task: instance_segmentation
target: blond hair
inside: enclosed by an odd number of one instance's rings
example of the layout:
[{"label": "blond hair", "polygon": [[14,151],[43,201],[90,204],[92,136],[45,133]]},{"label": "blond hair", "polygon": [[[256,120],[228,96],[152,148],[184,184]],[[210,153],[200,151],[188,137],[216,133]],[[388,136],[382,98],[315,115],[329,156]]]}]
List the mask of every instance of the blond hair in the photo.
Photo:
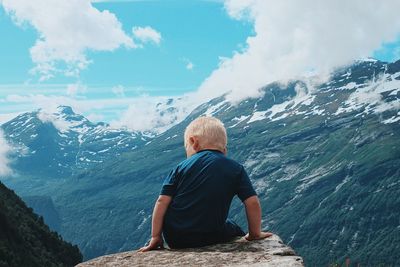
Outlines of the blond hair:
[{"label": "blond hair", "polygon": [[197,118],[190,123],[187,127],[184,134],[184,141],[186,145],[190,137],[197,137],[199,141],[200,147],[202,149],[210,148],[214,148],[218,149],[222,151],[226,148],[227,142],[227,135],[226,130],[223,124],[219,119],[212,117],[207,117],[203,116]]}]

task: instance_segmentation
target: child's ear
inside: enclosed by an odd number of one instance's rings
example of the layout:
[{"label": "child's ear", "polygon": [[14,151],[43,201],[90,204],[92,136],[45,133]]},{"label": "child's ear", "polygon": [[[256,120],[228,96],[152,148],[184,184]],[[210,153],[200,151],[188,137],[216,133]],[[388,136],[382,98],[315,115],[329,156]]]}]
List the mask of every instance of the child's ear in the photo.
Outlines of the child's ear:
[{"label": "child's ear", "polygon": [[195,142],[195,138],[193,137],[189,137],[189,144],[193,146]]},{"label": "child's ear", "polygon": [[190,137],[189,140],[194,150],[197,151],[201,148],[200,147],[198,139],[194,137]]}]

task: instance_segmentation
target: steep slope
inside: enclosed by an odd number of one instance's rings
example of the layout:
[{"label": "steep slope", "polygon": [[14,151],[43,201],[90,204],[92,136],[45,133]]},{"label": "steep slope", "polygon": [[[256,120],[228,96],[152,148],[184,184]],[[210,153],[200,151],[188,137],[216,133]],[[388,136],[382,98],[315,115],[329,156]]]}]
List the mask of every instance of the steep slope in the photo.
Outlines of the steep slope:
[{"label": "steep slope", "polygon": [[[255,186],[263,205],[263,226],[276,232],[304,258],[306,265],[320,266],[343,261],[346,256],[362,265],[400,264],[397,256],[400,233],[399,221],[400,207],[397,196],[400,192],[399,182],[400,150],[400,61],[389,64],[377,61],[360,61],[348,67],[338,70],[327,83],[317,85],[311,81],[293,81],[286,84],[273,83],[261,89],[261,97],[233,104],[220,97],[198,107],[184,121],[137,149],[80,173],[62,184],[62,191],[36,185],[29,188],[31,193],[44,192],[51,195],[62,216],[61,232],[63,237],[78,243],[86,258],[132,249],[145,243],[150,233],[150,218],[153,204],[159,192],[163,179],[170,169],[185,158],[183,146],[183,131],[191,120],[201,115],[213,115],[223,120],[228,130],[229,142],[228,146],[229,156],[244,164]],[[236,199],[231,210],[231,216],[245,227],[244,212]]]},{"label": "steep slope", "polygon": [[0,183],[0,266],[8,267],[31,266],[73,266],[82,261],[82,256],[77,247],[65,242],[54,232],[50,232],[49,228],[44,224],[42,218],[34,214],[14,192],[10,190]]}]

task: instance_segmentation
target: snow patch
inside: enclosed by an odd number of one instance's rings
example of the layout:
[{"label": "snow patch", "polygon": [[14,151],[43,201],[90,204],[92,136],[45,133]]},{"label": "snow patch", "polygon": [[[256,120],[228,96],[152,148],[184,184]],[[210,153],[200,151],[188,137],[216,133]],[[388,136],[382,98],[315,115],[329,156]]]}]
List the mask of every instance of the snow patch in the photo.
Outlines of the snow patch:
[{"label": "snow patch", "polygon": [[285,174],[282,178],[278,179],[277,178],[277,182],[287,181],[292,179],[298,175],[301,171],[301,167],[300,169],[297,165],[292,164],[285,167],[283,171]]},{"label": "snow patch", "polygon": [[108,151],[109,150],[111,149],[109,148],[105,149],[104,149],[97,152],[98,153],[104,153]]},{"label": "snow patch", "polygon": [[220,110],[224,105],[228,103],[228,102],[229,101],[225,100],[221,102],[216,105],[210,106],[203,114],[203,115],[208,116],[212,116]]},{"label": "snow patch", "polygon": [[391,77],[385,74],[382,78],[376,81],[373,81],[364,87],[357,88],[355,92],[353,92],[341,107],[339,107],[335,114],[336,115],[343,113],[351,112],[365,107],[364,113],[368,114],[371,113],[381,113],[385,111],[390,110],[400,109],[400,101],[396,100],[389,102],[384,102],[382,93],[388,92],[397,94],[400,87],[400,81],[391,79]]},{"label": "snow patch", "polygon": [[21,128],[22,127],[29,123],[33,118],[34,117],[31,117],[29,118],[24,122],[21,124]]},{"label": "snow patch", "polygon": [[398,111],[397,116],[393,116],[390,118],[383,121],[382,123],[387,124],[394,123],[400,121],[400,111],[399,113]]},{"label": "snow patch", "polygon": [[244,116],[243,115],[240,117],[236,117],[232,119],[232,121],[237,122],[232,125],[233,126],[227,127],[229,128],[233,128],[235,127],[239,124],[245,120],[250,117],[250,115]]},{"label": "snow patch", "polygon": [[300,180],[301,184],[295,188],[295,192],[298,194],[302,192],[308,188],[327,175],[334,172],[335,171],[340,167],[340,163],[327,167],[328,166],[322,166],[315,170],[309,175],[301,179]]},{"label": "snow patch", "polygon": [[265,111],[255,111],[250,119],[247,123],[250,123],[261,120],[268,119],[271,121],[277,121],[285,118],[291,115],[298,115],[306,113],[298,110],[301,106],[310,106],[314,101],[316,96],[308,91],[306,87],[302,85],[296,85],[295,89],[296,91],[296,96],[293,98],[282,103],[273,105],[272,107]]},{"label": "snow patch", "polygon": [[264,179],[258,179],[255,181],[253,181],[253,185],[254,183],[255,190],[258,194],[265,191],[265,189],[269,187],[269,183]]},{"label": "snow patch", "polygon": [[144,226],[149,219],[150,219],[151,215],[145,216],[145,214],[144,210],[141,210],[138,215],[143,216],[143,220],[142,221],[137,228],[139,230]]},{"label": "snow patch", "polygon": [[340,190],[343,185],[350,181],[350,177],[348,174],[341,183],[337,185],[334,192],[332,193],[335,193]]},{"label": "snow patch", "polygon": [[247,124],[257,121],[266,119],[267,117],[265,116],[266,112],[267,111],[256,111],[256,113],[255,111],[250,119],[247,123]]}]

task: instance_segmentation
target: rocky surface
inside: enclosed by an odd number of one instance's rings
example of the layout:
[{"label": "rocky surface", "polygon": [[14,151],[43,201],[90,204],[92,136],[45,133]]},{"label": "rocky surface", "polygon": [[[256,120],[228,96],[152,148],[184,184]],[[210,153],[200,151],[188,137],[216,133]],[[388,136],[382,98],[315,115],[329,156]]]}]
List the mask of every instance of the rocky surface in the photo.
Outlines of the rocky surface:
[{"label": "rocky surface", "polygon": [[248,242],[243,238],[238,239],[229,243],[221,244],[199,248],[174,250],[168,249],[153,251],[142,253],[133,251],[103,256],[77,265],[77,267],[102,266],[284,266],[291,267],[304,266],[302,258],[296,255],[293,249],[284,244],[278,236],[275,235],[264,240]]}]

